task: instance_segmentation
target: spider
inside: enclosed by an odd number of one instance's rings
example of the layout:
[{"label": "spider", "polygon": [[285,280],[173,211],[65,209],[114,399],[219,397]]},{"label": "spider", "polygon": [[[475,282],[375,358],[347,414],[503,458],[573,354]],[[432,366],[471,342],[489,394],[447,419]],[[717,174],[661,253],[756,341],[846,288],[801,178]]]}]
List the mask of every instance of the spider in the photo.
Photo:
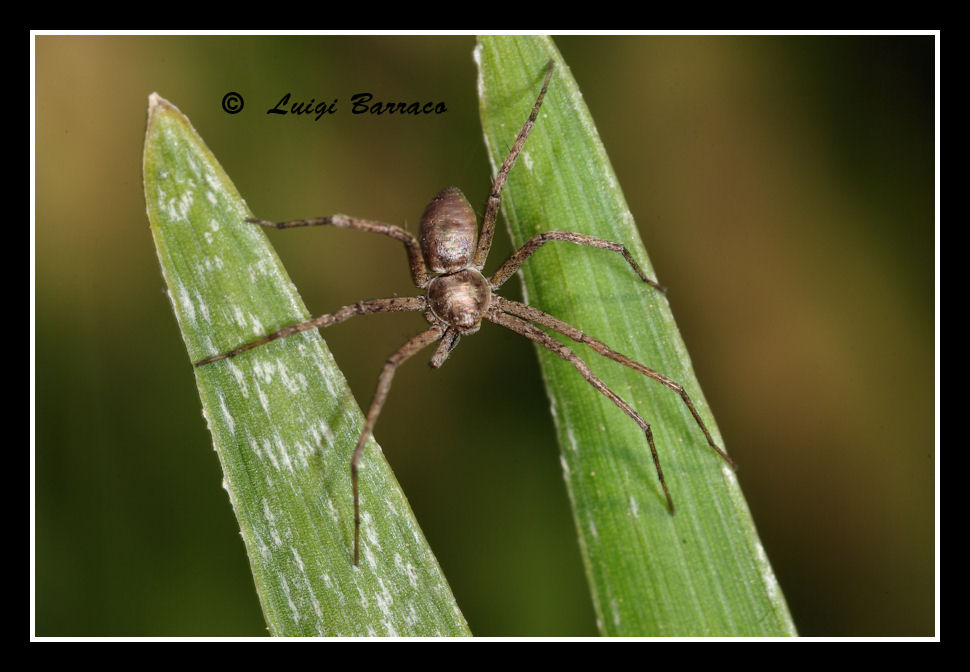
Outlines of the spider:
[{"label": "spider", "polygon": [[396,297],[361,301],[307,321],[288,326],[235,349],[194,363],[198,367],[228,358],[278,339],[312,329],[328,327],[358,315],[422,310],[431,327],[407,341],[386,360],[350,463],[354,505],[354,565],[359,565],[360,517],[358,471],[366,441],[371,435],[399,366],[422,349],[439,342],[429,364],[434,368],[442,366],[462,336],[475,334],[485,319],[524,336],[570,363],[590,384],[628,415],[645,433],[670,514],[675,510],[655,446],[650,425],[627,403],[593,373],[583,359],[537,326],[542,326],[592,348],[596,352],[645,375],[679,394],[706,438],[710,447],[734,469],[734,461],[716,444],[684,388],[674,380],[615,351],[602,342],[559,319],[530,306],[494,294],[542,245],[552,241],[565,241],[621,254],[642,281],[660,292],[666,289],[645,274],[624,245],[585,234],[556,230],[535,234],[488,278],[481,274],[490,249],[503,188],[514,164],[532,130],[556,65],[550,60],[537,99],[492,184],[479,231],[476,214],[460,190],[450,186],[434,196],[423,213],[418,238],[399,226],[337,214],[327,217],[279,222],[248,218],[246,222],[279,229],[326,225],[380,234],[402,241],[406,249],[414,284],[425,293],[414,297]]}]

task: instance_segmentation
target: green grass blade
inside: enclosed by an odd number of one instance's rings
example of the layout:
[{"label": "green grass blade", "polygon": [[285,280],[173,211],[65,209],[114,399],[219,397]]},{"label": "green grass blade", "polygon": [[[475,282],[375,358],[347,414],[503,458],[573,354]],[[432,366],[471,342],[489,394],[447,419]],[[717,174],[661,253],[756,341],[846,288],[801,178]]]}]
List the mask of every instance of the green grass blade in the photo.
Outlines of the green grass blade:
[{"label": "green grass blade", "polygon": [[[638,409],[651,426],[677,511],[669,515],[643,432],[624,413],[592,388],[568,363],[539,348],[539,357],[561,446],[563,468],[600,631],[611,636],[775,636],[796,634],[787,606],[762,547],[733,471],[713,451],[676,393],[577,344],[574,349],[612,389]],[[549,59],[556,60],[556,69],[533,132],[510,177],[503,196],[503,210],[514,244],[519,245],[539,231],[562,228],[624,243],[650,276],[654,273],[581,93],[551,39],[528,37],[484,37],[477,48],[481,117],[493,170],[500,165],[533,104]],[[620,255],[561,242],[547,244],[527,262],[520,273],[527,302],[574,325],[634,359],[656,369],[684,385],[720,446],[724,445],[673,320],[667,298],[640,281]],[[673,302],[690,300],[673,288],[668,291]]]},{"label": "green grass blade", "polygon": [[[468,635],[467,625],[395,479],[375,442],[369,444],[361,467],[362,549],[360,568],[352,566],[353,514],[349,461],[363,421],[361,413],[319,333],[312,331],[268,344],[237,357],[194,369],[204,411],[224,473],[224,483],[238,520],[269,631],[275,635]],[[252,213],[187,119],[168,102],[152,94],[144,155],[144,181],[148,214],[161,266],[191,362],[223,351],[310,316],[261,229],[243,220]]]}]

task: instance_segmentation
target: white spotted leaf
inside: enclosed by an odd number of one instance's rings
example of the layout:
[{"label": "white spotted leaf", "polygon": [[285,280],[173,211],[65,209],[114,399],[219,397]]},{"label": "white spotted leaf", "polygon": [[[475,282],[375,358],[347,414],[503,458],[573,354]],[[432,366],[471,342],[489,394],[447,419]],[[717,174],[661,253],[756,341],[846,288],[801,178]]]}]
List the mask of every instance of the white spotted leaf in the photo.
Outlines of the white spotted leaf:
[{"label": "white spotted leaf", "polygon": [[349,461],[362,424],[362,414],[319,333],[312,331],[276,341],[234,358],[195,368],[190,364],[310,317],[261,228],[243,220],[252,214],[226,174],[184,115],[157,94],[151,95],[144,153],[144,185],[149,219],[162,271],[187,351],[186,372],[194,371],[203,409],[224,474],[224,485],[237,518],[269,632],[281,636],[445,636],[470,634],[446,580],[376,442],[369,442],[361,467],[362,540],[360,567],[353,566],[353,511]]}]

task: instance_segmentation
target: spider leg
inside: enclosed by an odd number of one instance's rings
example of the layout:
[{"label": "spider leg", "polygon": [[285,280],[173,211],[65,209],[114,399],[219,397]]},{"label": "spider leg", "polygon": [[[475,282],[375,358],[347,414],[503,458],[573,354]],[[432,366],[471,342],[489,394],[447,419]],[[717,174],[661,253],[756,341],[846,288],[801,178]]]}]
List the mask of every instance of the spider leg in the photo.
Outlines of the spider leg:
[{"label": "spider leg", "polygon": [[581,331],[567,322],[530,306],[494,295],[492,299],[498,309],[554,330],[578,343],[584,343],[598,353],[648,377],[679,394],[694,420],[704,433],[708,445],[730,465],[733,470],[738,466],[715,442],[683,386],[674,380],[612,349],[604,343]]},{"label": "spider leg", "polygon": [[354,503],[354,565],[358,565],[359,557],[359,532],[360,528],[358,476],[358,471],[365,443],[371,435],[390,388],[393,377],[397,369],[401,364],[419,351],[442,337],[444,330],[439,326],[435,326],[411,338],[388,358],[380,375],[374,397],[367,413],[363,430],[354,450],[351,462],[351,473]]},{"label": "spider leg", "polygon": [[432,368],[440,368],[453,350],[457,345],[460,339],[460,334],[457,329],[452,328],[448,328],[444,333],[438,348],[429,363]]},{"label": "spider leg", "polygon": [[530,256],[544,244],[551,241],[565,241],[606,250],[622,254],[625,259],[642,280],[661,292],[666,294],[666,288],[646,276],[644,272],[624,245],[585,234],[555,230],[537,234],[531,238],[502,265],[489,280],[493,288],[498,288],[514,274]]},{"label": "spider leg", "polygon": [[679,394],[688,409],[705,436],[710,447],[735,470],[737,464],[716,444],[683,386],[670,378],[613,350],[603,343],[562,320],[530,306],[493,295],[492,300],[500,310],[556,331],[575,341],[586,344],[599,354],[641,373]]},{"label": "spider leg", "polygon": [[353,218],[339,213],[328,217],[295,220],[283,222],[275,222],[249,217],[245,221],[266,227],[280,229],[315,226],[333,226],[339,228],[354,229],[388,236],[404,243],[408,256],[412,277],[415,285],[420,288],[424,288],[428,282],[428,275],[419,243],[415,236],[399,226],[368,220]]},{"label": "spider leg", "polygon": [[674,504],[664,477],[658,454],[656,450],[650,425],[624,400],[607,386],[604,382],[594,375],[587,364],[570,349],[540,329],[515,315],[505,313],[496,305],[484,316],[489,320],[521,335],[544,347],[574,366],[591,385],[609,399],[635,421],[645,433],[658,476],[670,513],[674,513]]},{"label": "spider leg", "polygon": [[194,366],[199,367],[220,360],[233,357],[241,353],[281,338],[312,329],[327,327],[357,315],[385,312],[420,311],[425,309],[425,296],[417,297],[396,297],[363,301],[343,307],[336,311],[304,322],[282,328],[257,340],[238,347],[228,352],[206,358],[196,362]]},{"label": "spider leg", "polygon": [[550,61],[547,66],[547,70],[542,87],[529,117],[521,129],[508,154],[494,180],[488,197],[482,221],[480,236],[473,261],[473,265],[478,271],[484,266],[492,243],[495,222],[501,199],[501,194],[509,174],[533,127],[546,92],[555,66],[555,61]]}]

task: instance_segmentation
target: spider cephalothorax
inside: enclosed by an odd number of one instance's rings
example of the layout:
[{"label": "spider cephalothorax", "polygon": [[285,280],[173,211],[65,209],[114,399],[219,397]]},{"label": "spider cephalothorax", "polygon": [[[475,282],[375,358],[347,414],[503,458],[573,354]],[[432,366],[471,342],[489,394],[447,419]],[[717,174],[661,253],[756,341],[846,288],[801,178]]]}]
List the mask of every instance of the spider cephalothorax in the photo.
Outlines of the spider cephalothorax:
[{"label": "spider cephalothorax", "polygon": [[644,431],[669,510],[673,513],[674,505],[665,480],[649,424],[630,405],[593,374],[587,364],[570,349],[535,325],[551,329],[678,392],[714,451],[733,467],[731,459],[716,445],[684,388],[668,377],[613,350],[606,345],[560,319],[527,305],[494,294],[539,247],[550,241],[572,242],[621,254],[641,280],[660,292],[665,290],[645,274],[624,245],[583,234],[554,230],[534,235],[487,279],[482,273],[491,244],[502,191],[509,173],[534,125],[554,69],[554,62],[549,62],[540,92],[530,114],[493,182],[479,230],[476,214],[460,190],[451,186],[436,195],[424,211],[418,238],[398,226],[340,215],[279,223],[256,219],[246,221],[278,229],[324,225],[361,230],[389,236],[405,243],[414,284],[425,292],[419,296],[364,300],[305,322],[283,328],[233,350],[198,361],[197,367],[225,359],[292,334],[336,324],[356,315],[383,312],[422,311],[431,327],[410,339],[389,357],[384,367],[351,460],[351,471],[355,511],[354,564],[358,564],[360,520],[358,473],[362,453],[386,399],[396,369],[409,358],[431,344],[441,341],[429,363],[436,368],[443,364],[462,336],[476,333],[485,319],[522,335],[565,359],[593,386],[627,414]]}]

